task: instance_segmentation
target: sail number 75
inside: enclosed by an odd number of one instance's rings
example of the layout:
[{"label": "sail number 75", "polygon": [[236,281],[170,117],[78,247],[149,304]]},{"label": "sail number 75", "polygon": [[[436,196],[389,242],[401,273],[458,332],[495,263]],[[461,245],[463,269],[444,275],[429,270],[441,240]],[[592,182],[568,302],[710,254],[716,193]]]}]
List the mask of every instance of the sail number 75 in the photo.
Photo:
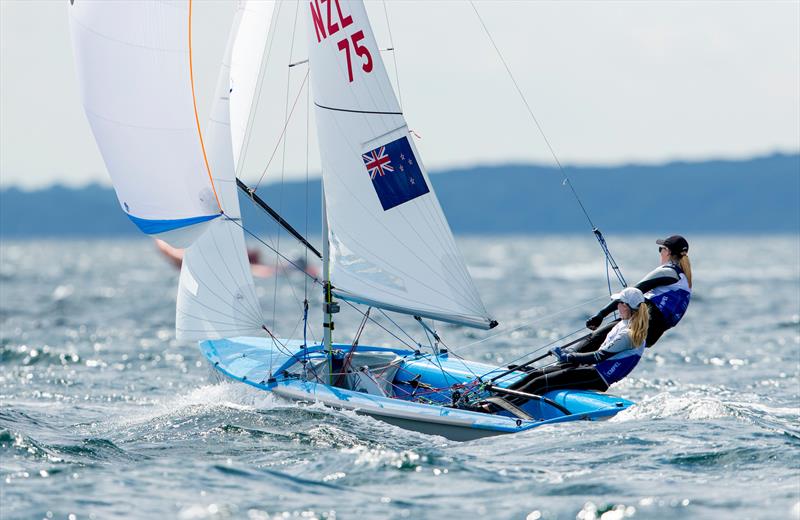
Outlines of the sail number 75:
[{"label": "sail number 75", "polygon": [[367,47],[358,43],[365,38],[363,31],[360,30],[351,35],[350,39],[344,38],[337,43],[339,50],[345,52],[347,64],[349,81],[352,82],[354,80],[350,45],[351,41],[355,53],[365,61],[362,64],[362,69],[367,73],[371,72],[373,67],[372,57]]},{"label": "sail number 75", "polygon": [[[340,0],[312,0],[310,4],[311,16],[318,44],[338,32],[343,31],[353,23],[353,16],[342,11]],[[373,69],[373,59],[369,50],[366,46],[360,43],[365,37],[363,30],[358,30],[348,37],[346,36],[337,42],[339,51],[344,51],[347,63],[348,77],[350,82],[354,81],[352,58],[352,52],[362,59],[361,68],[366,73],[370,73]]]}]

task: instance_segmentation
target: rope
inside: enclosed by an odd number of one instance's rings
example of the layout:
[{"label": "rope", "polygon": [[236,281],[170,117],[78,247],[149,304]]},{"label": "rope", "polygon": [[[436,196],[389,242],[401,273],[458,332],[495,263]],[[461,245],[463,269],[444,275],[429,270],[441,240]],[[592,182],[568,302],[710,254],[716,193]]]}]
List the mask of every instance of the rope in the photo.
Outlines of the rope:
[{"label": "rope", "polygon": [[263,179],[277,152],[278,148],[283,140],[290,121],[307,80],[309,73],[307,71],[301,85],[297,96],[287,117],[277,143],[276,144],[270,157],[260,176],[258,182],[254,185],[253,191],[258,190]]},{"label": "rope", "polygon": [[526,108],[529,115],[543,139],[562,177],[562,185],[568,186],[585,217],[600,244],[601,248],[613,267],[621,284],[625,287],[627,286],[622,276],[621,271],[614,260],[600,231],[594,224],[589,214],[560,161],[544,130],[512,72],[502,53],[493,38],[473,1],[474,0],[468,0],[477,17],[485,33],[499,58],[518,94]]},{"label": "rope", "polygon": [[[513,359],[506,364],[512,365],[526,357],[536,354],[547,348],[576,334],[583,331],[583,327],[575,330],[548,343],[537,348]],[[486,377],[498,369],[494,369],[482,375],[482,377]]]},{"label": "rope", "polygon": [[451,349],[448,350],[454,353],[456,349],[461,350],[487,341],[495,338],[516,332],[516,331],[531,327],[535,324],[549,319],[569,311],[606,298],[606,296],[600,296],[575,305],[541,317],[531,322],[527,323],[506,331],[497,333],[474,342]]},{"label": "rope", "polygon": [[402,100],[399,77],[399,73],[397,63],[395,46],[394,46],[392,33],[391,29],[391,25],[389,21],[387,2],[384,0],[382,1],[385,16],[390,43],[390,47],[392,51],[392,55],[397,88],[398,102],[402,112]]}]

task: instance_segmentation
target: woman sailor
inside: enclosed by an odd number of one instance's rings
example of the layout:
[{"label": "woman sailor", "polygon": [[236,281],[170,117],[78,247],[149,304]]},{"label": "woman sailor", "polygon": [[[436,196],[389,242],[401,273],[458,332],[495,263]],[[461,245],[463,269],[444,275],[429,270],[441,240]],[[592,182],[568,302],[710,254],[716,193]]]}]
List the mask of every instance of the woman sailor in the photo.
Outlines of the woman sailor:
[{"label": "woman sailor", "polygon": [[[643,292],[650,312],[650,319],[646,341],[648,347],[652,347],[666,330],[675,326],[681,319],[685,313],[690,301],[692,289],[692,277],[691,266],[688,254],[689,245],[685,238],[678,234],[655,241],[659,246],[661,265],[644,277],[635,287]],[[576,352],[593,352],[616,322],[611,323],[602,328],[598,329],[604,318],[614,310],[616,304],[612,302],[586,321],[586,327],[596,332],[584,343],[574,348]]]},{"label": "woman sailor", "polygon": [[508,388],[531,394],[541,395],[549,391],[561,389],[577,389],[605,391],[612,384],[626,377],[638,363],[642,355],[648,333],[649,309],[642,292],[636,288],[630,287],[612,296],[612,302],[622,318],[610,330],[600,348],[593,352],[582,354],[556,348],[550,352],[559,360],[558,364],[533,371]]}]

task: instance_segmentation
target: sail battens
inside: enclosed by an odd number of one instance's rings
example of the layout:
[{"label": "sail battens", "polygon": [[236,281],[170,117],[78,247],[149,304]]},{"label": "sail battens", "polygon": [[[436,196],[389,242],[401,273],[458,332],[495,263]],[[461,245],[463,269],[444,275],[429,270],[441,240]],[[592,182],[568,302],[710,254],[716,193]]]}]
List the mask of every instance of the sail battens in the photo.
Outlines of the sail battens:
[{"label": "sail battens", "polygon": [[325,110],[343,112],[361,114],[389,115],[403,115],[403,113],[399,111],[389,111],[367,110],[363,110],[325,106],[315,102],[315,106]]},{"label": "sail battens", "polygon": [[97,30],[81,22],[79,18],[75,17],[72,17],[71,25],[78,26],[85,31],[96,36],[117,44],[124,46],[136,48],[154,52],[175,53],[183,53],[185,50],[179,47],[173,48],[166,48],[158,46],[144,44],[123,40]]},{"label": "sail battens", "polygon": [[492,321],[479,296],[455,242],[414,142],[409,138],[407,125],[387,74],[362,1],[340,0],[339,28],[334,35],[328,34],[314,18],[313,3],[308,18],[309,63],[311,73],[331,250],[330,280],[337,296],[388,310],[488,329]]}]

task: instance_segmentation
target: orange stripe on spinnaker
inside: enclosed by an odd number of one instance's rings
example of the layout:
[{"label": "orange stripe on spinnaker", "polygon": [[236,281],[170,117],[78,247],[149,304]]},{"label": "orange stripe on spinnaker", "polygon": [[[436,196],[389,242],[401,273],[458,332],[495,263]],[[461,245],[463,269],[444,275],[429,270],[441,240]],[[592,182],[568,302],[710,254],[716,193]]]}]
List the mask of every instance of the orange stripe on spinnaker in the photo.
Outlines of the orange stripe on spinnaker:
[{"label": "orange stripe on spinnaker", "polygon": [[209,178],[216,201],[221,213],[223,210],[214,183],[207,156],[198,115],[193,75],[192,46],[192,0],[189,0],[188,29],[188,40],[189,56],[190,78],[191,88],[195,118],[204,161]]}]

